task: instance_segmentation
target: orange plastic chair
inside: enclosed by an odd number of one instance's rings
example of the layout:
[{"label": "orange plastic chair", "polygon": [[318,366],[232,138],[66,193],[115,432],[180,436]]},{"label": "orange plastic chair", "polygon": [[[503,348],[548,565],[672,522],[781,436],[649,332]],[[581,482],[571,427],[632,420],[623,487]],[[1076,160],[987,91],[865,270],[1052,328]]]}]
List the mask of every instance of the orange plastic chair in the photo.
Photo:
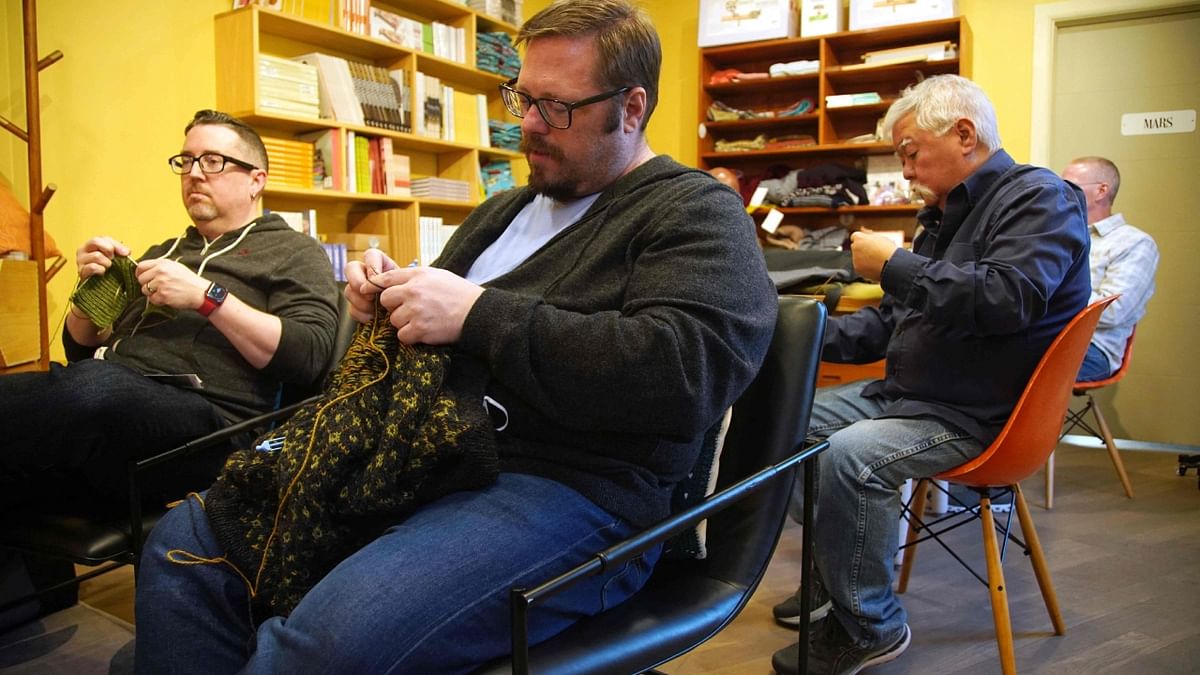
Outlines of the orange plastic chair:
[{"label": "orange plastic chair", "polygon": [[[1104,442],[1127,498],[1133,499],[1132,486],[1106,421],[1099,407],[1094,400],[1091,391],[1116,383],[1123,378],[1130,364],[1134,338],[1136,331],[1136,326],[1126,342],[1121,365],[1118,370],[1107,378],[1102,380],[1086,382],[1076,382],[1072,392],[1073,396],[1082,396],[1087,399],[1083,408],[1077,411],[1069,409],[1060,438],[1064,437],[1078,426]],[[1045,508],[1049,509],[1053,507],[1054,479],[1054,453],[1047,458],[1045,476]],[[1091,426],[1085,418],[1090,411],[1095,419],[1096,427]]]},{"label": "orange plastic chair", "polygon": [[[909,529],[897,591],[905,593],[918,542],[932,538],[948,550],[949,546],[937,536],[977,517],[981,522],[987,569],[987,581],[968,566],[968,570],[987,585],[989,589],[1002,670],[1005,675],[1016,672],[1012,631],[1002,564],[1002,549],[995,532],[1002,534],[1004,544],[1011,541],[1022,547],[1031,557],[1034,572],[1056,635],[1063,635],[1065,628],[1045,560],[1026,501],[1018,483],[1040,469],[1057,444],[1077,374],[1102,310],[1117,297],[1113,296],[1090,304],[1068,323],[1047,349],[998,437],[980,456],[932,478],[975,488],[980,494],[979,507],[947,515],[927,523],[922,520],[931,477],[921,478],[910,504],[905,506]],[[1011,491],[1025,543],[1011,533],[1011,511],[1004,526],[998,529],[993,515],[990,496],[992,487]]]}]

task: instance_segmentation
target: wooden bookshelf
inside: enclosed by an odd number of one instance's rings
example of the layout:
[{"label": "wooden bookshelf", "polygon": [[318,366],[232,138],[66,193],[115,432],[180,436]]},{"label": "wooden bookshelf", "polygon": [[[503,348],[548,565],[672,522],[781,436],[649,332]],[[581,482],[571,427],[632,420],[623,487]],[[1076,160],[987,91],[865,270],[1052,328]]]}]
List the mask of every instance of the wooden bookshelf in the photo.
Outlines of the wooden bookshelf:
[{"label": "wooden bookshelf", "polygon": [[[497,88],[508,78],[475,68],[476,38],[481,31],[503,31],[514,35],[519,28],[449,0],[397,0],[378,4],[383,9],[425,22],[436,21],[464,29],[466,64],[307,19],[254,6],[217,14],[215,18],[215,50],[218,108],[247,122],[265,136],[287,137],[333,129],[345,139],[346,133],[391,139],[394,151],[410,156],[412,178],[430,176],[467,181],[472,197],[468,202],[270,185],[264,191],[264,208],[272,210],[317,210],[318,232],[348,232],[364,213],[380,209],[403,209],[405,219],[414,222],[423,215],[442,216],[448,224],[459,222],[481,201],[480,166],[496,159],[513,160],[516,175],[524,161],[520,152],[375,127],[332,119],[284,114],[265,109],[259,103],[258,56],[264,54],[285,58],[318,52],[391,70],[406,70],[412,80],[418,72],[436,77],[460,92],[487,96],[487,118],[517,122],[505,111]],[[476,109],[455,111],[478,122]]]}]

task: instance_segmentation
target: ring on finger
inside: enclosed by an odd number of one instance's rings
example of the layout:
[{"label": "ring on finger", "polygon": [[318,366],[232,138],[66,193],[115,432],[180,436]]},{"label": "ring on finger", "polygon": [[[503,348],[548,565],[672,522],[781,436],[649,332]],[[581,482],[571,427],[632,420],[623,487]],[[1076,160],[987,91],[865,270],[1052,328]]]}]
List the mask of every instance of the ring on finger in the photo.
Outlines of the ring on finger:
[{"label": "ring on finger", "polygon": [[155,286],[150,284],[146,285],[146,290],[149,295],[153,295],[156,291],[157,290]]}]

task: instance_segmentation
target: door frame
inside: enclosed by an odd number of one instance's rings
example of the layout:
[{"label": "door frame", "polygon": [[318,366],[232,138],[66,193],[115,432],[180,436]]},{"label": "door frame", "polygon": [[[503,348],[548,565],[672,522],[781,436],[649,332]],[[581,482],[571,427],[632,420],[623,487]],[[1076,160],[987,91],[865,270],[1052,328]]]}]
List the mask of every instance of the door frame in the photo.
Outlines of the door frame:
[{"label": "door frame", "polygon": [[1054,94],[1055,46],[1058,29],[1065,27],[1105,22],[1140,16],[1151,16],[1200,9],[1200,2],[1177,0],[1067,0],[1063,2],[1035,5],[1034,10],[1034,31],[1030,141],[1030,164],[1047,167],[1050,160],[1052,120],[1052,103]]}]

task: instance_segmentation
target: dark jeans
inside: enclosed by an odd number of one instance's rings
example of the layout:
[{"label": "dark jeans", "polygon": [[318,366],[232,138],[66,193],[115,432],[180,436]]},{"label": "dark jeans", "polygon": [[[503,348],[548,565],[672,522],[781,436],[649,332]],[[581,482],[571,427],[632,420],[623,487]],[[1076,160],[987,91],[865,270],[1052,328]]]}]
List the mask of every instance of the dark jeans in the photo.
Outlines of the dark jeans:
[{"label": "dark jeans", "polygon": [[1108,359],[1102,351],[1094,344],[1090,344],[1078,374],[1076,380],[1080,382],[1089,382],[1101,380],[1108,378],[1112,372]]},{"label": "dark jeans", "polygon": [[[10,374],[0,378],[0,509],[20,505],[52,506],[68,501],[84,499],[90,504],[123,507],[128,503],[127,465],[130,460],[148,457],[225,426],[227,422],[207,399],[199,394],[154,381],[125,366],[111,362],[88,359],[65,366],[54,363],[48,372]],[[173,466],[147,478],[144,483],[154,487],[145,495],[148,500],[181,498],[187,490],[207,488],[221,465],[221,457],[207,456]]]}]

